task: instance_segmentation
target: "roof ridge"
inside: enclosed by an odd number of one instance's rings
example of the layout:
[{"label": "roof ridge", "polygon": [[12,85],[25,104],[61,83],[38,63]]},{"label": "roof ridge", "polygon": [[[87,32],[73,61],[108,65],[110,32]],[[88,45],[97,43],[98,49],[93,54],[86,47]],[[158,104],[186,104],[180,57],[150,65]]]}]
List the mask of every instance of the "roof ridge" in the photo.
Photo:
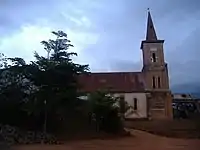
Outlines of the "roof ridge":
[{"label": "roof ridge", "polygon": [[93,74],[112,74],[117,73],[115,74],[120,73],[120,74],[123,73],[142,73],[140,71],[136,72],[125,72],[127,71],[122,72],[118,72],[112,71],[114,72],[90,72]]}]

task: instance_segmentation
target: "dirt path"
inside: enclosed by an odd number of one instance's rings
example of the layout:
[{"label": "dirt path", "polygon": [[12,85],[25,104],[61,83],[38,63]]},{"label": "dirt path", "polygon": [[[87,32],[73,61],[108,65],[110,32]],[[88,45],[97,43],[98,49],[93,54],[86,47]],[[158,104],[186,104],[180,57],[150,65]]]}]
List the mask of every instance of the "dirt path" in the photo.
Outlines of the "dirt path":
[{"label": "dirt path", "polygon": [[199,150],[200,148],[200,140],[184,139],[177,139],[162,137],[155,135],[150,134],[142,131],[130,131],[132,132],[134,136],[132,137],[118,139],[112,140],[93,140],[87,141],[71,142],[64,145],[52,146],[54,145],[38,145],[26,146],[22,146],[15,148],[18,150],[81,150],[132,150],[170,150]]}]

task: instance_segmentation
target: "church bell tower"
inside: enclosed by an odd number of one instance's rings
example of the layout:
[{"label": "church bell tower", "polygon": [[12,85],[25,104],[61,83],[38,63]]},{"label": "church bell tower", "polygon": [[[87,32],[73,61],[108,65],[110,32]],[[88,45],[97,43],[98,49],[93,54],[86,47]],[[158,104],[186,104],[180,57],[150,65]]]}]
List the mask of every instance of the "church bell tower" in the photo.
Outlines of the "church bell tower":
[{"label": "church bell tower", "polygon": [[143,65],[142,72],[144,77],[145,83],[145,90],[150,93],[151,97],[148,101],[149,105],[149,109],[150,117],[155,118],[162,118],[171,117],[172,113],[172,98],[169,86],[168,67],[166,62],[165,61],[163,44],[164,46],[164,40],[162,40],[158,39],[156,33],[154,25],[152,19],[150,11],[148,11],[146,38],[146,39],[141,42],[141,48],[143,56]]}]

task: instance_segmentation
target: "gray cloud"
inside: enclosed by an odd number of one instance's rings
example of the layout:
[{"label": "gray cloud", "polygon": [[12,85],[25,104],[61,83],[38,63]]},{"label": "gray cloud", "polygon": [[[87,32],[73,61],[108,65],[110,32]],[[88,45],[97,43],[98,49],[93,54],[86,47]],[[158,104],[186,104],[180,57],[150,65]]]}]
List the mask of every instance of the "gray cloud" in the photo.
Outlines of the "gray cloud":
[{"label": "gray cloud", "polygon": [[[158,1],[152,0],[147,1],[143,0],[140,4],[136,4],[135,2],[131,1],[125,1],[126,5],[121,5],[127,9],[120,9],[124,11],[118,12],[122,15],[118,15],[110,14],[97,20],[102,19],[103,24],[99,28],[104,29],[105,33],[104,37],[104,41],[98,42],[95,50],[99,52],[99,54],[105,51],[109,57],[103,57],[108,67],[115,71],[127,71],[140,70],[141,66],[141,61],[135,62],[139,59],[141,54],[139,48],[140,41],[144,38],[146,18],[145,10],[148,6],[151,8],[153,17],[158,35],[162,39],[166,40],[165,48],[166,60],[169,64],[171,86],[188,83],[186,84],[200,84],[200,62],[199,55],[200,51],[199,48],[200,46],[198,40],[200,38],[200,34],[199,30],[200,26],[200,9],[199,11],[200,1],[177,0],[179,1]],[[112,22],[108,19],[113,17]],[[106,43],[105,45],[100,43]],[[114,55],[116,59],[113,58]],[[102,26],[105,28],[101,28]]]},{"label": "gray cloud", "polygon": [[187,83],[190,82],[195,82],[200,83],[200,76],[199,78],[200,70],[200,58],[199,60],[200,52],[199,48],[200,46],[199,40],[200,36],[200,27],[199,27],[190,34],[181,44],[181,45],[177,47],[177,51],[172,52],[174,51],[169,52],[168,59],[170,63],[170,69],[172,80],[174,84],[177,83],[182,82],[182,81]]},{"label": "gray cloud", "polygon": [[[140,42],[144,39],[146,31],[146,20],[147,14],[146,10],[149,6],[151,10],[157,33],[160,38],[166,40],[165,49],[166,60],[169,64],[171,83],[174,84],[178,84],[184,82],[193,82],[200,79],[198,76],[200,72],[200,60],[198,57],[200,53],[199,48],[200,46],[198,40],[200,37],[200,12],[199,8],[200,4],[198,0],[188,1],[190,0],[168,0],[164,1],[156,0],[142,0],[138,1],[128,0],[95,0],[97,1],[89,0],[58,0],[45,0],[41,1],[37,0],[33,1],[21,0],[15,1],[8,0],[4,1],[0,1],[0,32],[1,36],[0,40],[7,36],[19,32],[20,28],[26,24],[46,26],[57,29],[58,28],[63,29],[68,28],[77,32],[75,33],[91,34],[90,38],[87,36],[76,36],[80,39],[77,46],[81,48],[84,43],[90,43],[83,47],[80,53],[81,59],[85,62],[90,64],[92,71],[137,71],[141,69],[141,57]],[[93,40],[93,36],[97,38],[96,42],[90,42]]]},{"label": "gray cloud", "polygon": [[[1,34],[7,34],[8,32],[12,32],[18,30],[19,30],[19,28],[25,24],[40,24],[44,23],[40,21],[45,20],[52,26],[53,25],[61,26],[58,24],[63,24],[64,22],[69,26],[73,26],[72,21],[70,21],[69,16],[74,15],[75,15],[73,8],[74,8],[78,7],[79,1],[75,0],[74,0],[72,4],[72,1],[67,1],[69,2],[65,3],[64,2],[64,0],[59,0],[59,2],[56,0],[42,0],[44,1],[36,0],[28,0],[30,1],[24,0],[19,0],[15,1],[11,0],[8,0],[1,2],[0,9],[1,10],[0,17],[0,30]],[[64,17],[63,14],[67,14]],[[65,4],[64,6],[63,3]],[[67,12],[68,14],[65,13]]]}]

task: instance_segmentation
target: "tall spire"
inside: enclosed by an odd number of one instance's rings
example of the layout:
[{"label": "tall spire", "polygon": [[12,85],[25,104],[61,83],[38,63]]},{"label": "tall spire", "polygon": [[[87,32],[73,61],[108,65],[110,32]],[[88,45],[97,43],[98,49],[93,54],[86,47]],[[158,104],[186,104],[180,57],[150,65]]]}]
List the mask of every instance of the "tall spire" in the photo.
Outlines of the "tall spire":
[{"label": "tall spire", "polygon": [[146,41],[153,41],[157,40],[157,38],[155,30],[152,19],[149,8],[148,9],[148,15],[147,26]]}]

